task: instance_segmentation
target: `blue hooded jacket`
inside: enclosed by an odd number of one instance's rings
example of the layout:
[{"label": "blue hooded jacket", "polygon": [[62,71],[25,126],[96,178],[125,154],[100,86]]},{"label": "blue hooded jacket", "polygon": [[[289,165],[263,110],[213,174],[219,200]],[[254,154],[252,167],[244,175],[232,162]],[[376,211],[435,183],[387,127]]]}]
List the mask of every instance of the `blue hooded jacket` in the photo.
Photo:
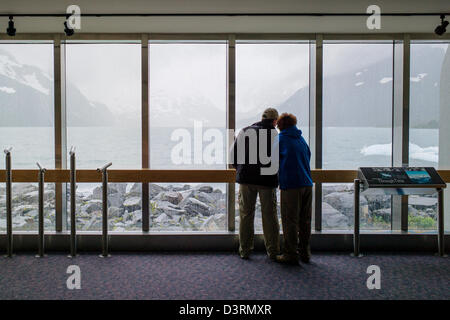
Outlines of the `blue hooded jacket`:
[{"label": "blue hooded jacket", "polygon": [[302,131],[300,130],[294,125],[281,131],[278,136],[277,140],[279,149],[279,182],[281,190],[292,189],[308,186],[313,186],[313,182],[311,177],[310,162],[311,152],[308,145],[302,136]]}]

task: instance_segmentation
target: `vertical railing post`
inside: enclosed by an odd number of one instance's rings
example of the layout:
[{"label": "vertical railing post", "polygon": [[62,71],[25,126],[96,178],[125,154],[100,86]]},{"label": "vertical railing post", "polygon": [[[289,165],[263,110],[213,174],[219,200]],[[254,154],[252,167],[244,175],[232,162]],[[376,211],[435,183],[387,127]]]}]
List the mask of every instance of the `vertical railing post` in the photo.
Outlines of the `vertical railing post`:
[{"label": "vertical railing post", "polygon": [[444,192],[442,188],[439,188],[438,191],[438,255],[442,257],[445,257],[445,248],[444,227]]},{"label": "vertical railing post", "polygon": [[102,173],[102,253],[99,257],[109,257],[108,238],[108,179],[107,168],[113,164],[109,163],[101,168],[97,168],[97,171]]},{"label": "vertical railing post", "polygon": [[35,257],[44,257],[44,177],[46,169],[44,168],[37,162],[38,163],[36,163],[39,168],[39,198],[38,229],[38,253]]},{"label": "vertical railing post", "polygon": [[354,233],[353,240],[354,252],[351,254],[355,257],[361,257],[360,250],[360,180],[355,178],[354,183]]},{"label": "vertical railing post", "polygon": [[71,258],[75,257],[77,253],[76,230],[76,164],[75,147],[72,147],[69,153],[70,155],[70,220],[71,224],[70,237],[70,256]]},{"label": "vertical railing post", "polygon": [[12,180],[11,157],[11,153],[12,147],[4,150],[6,159],[5,163],[6,165],[6,210],[7,232],[7,244],[6,257],[12,257],[13,247],[12,223]]}]

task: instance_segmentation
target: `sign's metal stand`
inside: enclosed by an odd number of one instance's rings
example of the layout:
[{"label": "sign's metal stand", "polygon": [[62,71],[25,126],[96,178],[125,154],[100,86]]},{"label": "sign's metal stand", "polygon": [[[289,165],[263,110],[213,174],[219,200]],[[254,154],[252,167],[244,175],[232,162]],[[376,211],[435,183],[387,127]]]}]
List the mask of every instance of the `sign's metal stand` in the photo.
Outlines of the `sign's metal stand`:
[{"label": "sign's metal stand", "polygon": [[[352,256],[361,257],[360,248],[360,204],[361,186],[364,194],[404,195],[435,194],[436,192],[438,196],[437,231],[437,237],[438,249],[437,254],[441,257],[446,257],[445,253],[444,234],[444,194],[443,189],[447,186],[435,169],[431,167],[423,168],[391,167],[379,168],[359,168],[358,173],[359,179],[354,179],[354,229],[353,242],[354,248]],[[414,178],[415,174],[419,178]],[[424,176],[426,180],[421,180]]]}]

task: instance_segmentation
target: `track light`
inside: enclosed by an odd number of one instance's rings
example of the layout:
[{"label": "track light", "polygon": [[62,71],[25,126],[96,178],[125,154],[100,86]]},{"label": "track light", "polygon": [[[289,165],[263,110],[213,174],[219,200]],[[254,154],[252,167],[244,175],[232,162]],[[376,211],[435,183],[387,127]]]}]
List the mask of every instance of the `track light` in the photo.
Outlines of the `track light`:
[{"label": "track light", "polygon": [[67,19],[71,16],[67,16],[66,19],[66,21],[64,23],[64,31],[67,37],[68,36],[72,36],[74,33],[74,29],[70,28],[67,24],[68,19],[67,21]]},{"label": "track light", "polygon": [[441,36],[446,32],[446,28],[449,24],[449,22],[448,21],[444,21],[445,17],[445,15],[442,15],[440,16],[441,20],[441,25],[437,26],[435,29],[435,33],[440,36]]},{"label": "track light", "polygon": [[9,36],[15,36],[16,32],[16,28],[14,26],[13,16],[9,16],[8,29],[7,27],[6,31]]}]

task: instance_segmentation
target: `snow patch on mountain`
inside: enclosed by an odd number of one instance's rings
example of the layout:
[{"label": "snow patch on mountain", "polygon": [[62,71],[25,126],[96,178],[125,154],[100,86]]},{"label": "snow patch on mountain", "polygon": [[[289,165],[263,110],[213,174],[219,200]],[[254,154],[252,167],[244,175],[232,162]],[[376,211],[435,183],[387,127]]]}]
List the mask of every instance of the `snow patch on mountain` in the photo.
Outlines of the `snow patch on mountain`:
[{"label": "snow patch on mountain", "polygon": [[17,91],[13,88],[7,87],[2,86],[4,87],[0,87],[0,91],[10,94],[13,94]]}]

